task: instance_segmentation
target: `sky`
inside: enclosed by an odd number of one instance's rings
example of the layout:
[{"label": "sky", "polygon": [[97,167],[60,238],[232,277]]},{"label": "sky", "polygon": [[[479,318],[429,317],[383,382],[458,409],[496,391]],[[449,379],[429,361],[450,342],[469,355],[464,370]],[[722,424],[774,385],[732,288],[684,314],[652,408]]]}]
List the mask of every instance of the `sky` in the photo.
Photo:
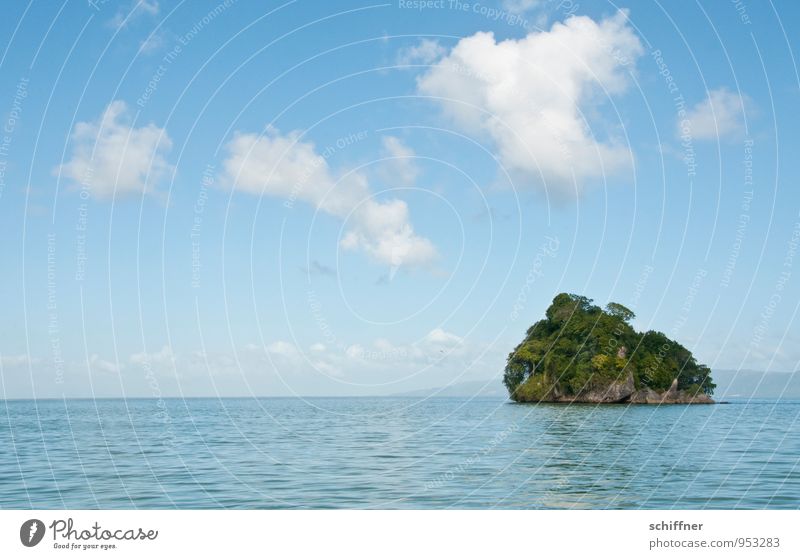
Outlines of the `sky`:
[{"label": "sky", "polygon": [[499,384],[506,357],[559,292],[582,293],[602,306],[613,300],[634,310],[636,329],[663,331],[714,369],[796,371],[800,357],[798,328],[800,219],[797,50],[800,9],[796,2],[585,2],[562,0],[337,2],[333,1],[92,1],[8,3],[1,31],[0,280],[0,398],[386,395],[471,381]]}]

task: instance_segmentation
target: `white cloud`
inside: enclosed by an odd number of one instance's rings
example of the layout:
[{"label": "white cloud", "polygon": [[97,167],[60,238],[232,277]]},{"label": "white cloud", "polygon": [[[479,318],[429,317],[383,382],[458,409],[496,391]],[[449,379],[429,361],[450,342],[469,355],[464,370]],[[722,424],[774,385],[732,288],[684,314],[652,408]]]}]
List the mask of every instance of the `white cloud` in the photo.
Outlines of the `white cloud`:
[{"label": "white cloud", "polygon": [[627,23],[625,11],[598,22],[583,16],[569,18],[563,23],[555,23],[549,31],[531,32],[525,38],[496,41],[492,33],[481,32],[459,41],[449,54],[418,79],[419,93],[445,98],[441,102],[444,111],[460,126],[476,134],[488,134],[495,143],[499,160],[515,179],[563,194],[580,192],[587,181],[630,167],[632,159],[630,148],[615,139],[602,139],[603,131],[588,129],[586,113],[593,113],[606,99],[625,90],[629,83],[629,67],[644,52],[641,42]]},{"label": "white cloud", "polygon": [[687,128],[693,138],[713,140],[739,135],[743,132],[743,115],[748,101],[742,96],[723,87],[708,92],[708,97],[690,109],[685,117],[686,123],[678,122],[679,133],[682,128]]},{"label": "white cloud", "polygon": [[72,155],[70,160],[55,169],[54,173],[65,176],[77,184],[87,188],[94,198],[109,198],[116,194],[143,193],[151,191],[162,177],[173,168],[165,160],[165,153],[172,147],[172,142],[164,129],[159,128],[152,123],[138,128],[128,123],[127,106],[123,101],[116,100],[110,104],[99,119],[93,122],[81,122],[77,124],[71,138],[72,144]]},{"label": "white cloud", "polygon": [[175,360],[175,356],[170,347],[165,345],[158,351],[151,353],[141,352],[132,354],[129,358],[130,362],[137,365],[164,365],[174,363]]},{"label": "white cloud", "polygon": [[[298,349],[297,359],[289,360],[274,359],[272,363],[279,374],[294,385],[309,382],[319,383],[324,379],[333,380],[340,388],[339,393],[349,394],[366,393],[390,393],[416,389],[425,386],[437,386],[500,374],[507,355],[507,347],[500,345],[496,347],[482,342],[470,341],[438,326],[421,338],[411,343],[396,343],[382,337],[369,341],[365,340],[353,343],[313,344],[303,351]],[[300,393],[308,393],[309,389],[301,389]]]},{"label": "white cloud", "polygon": [[303,351],[291,342],[280,340],[267,344],[265,349],[272,356],[292,359],[295,365],[324,363],[329,367],[352,372],[363,366],[366,370],[374,370],[376,366],[401,363],[413,366],[424,365],[443,358],[443,353],[450,355],[462,353],[467,347],[462,337],[439,328],[435,328],[418,341],[410,344],[395,344],[384,338],[379,338],[370,343],[339,344],[331,346],[318,342],[309,345],[307,351]]},{"label": "white cloud", "polygon": [[343,377],[343,372],[341,368],[333,364],[323,361],[318,360],[316,361],[312,361],[311,366],[318,372],[329,377]]},{"label": "white cloud", "polygon": [[269,361],[279,374],[291,375],[294,379],[310,372],[322,374],[329,377],[340,377],[342,373],[341,365],[342,360],[333,357],[324,344],[316,343],[310,346],[309,352],[305,353],[292,343],[281,340],[270,343],[266,346],[266,350],[269,355]]},{"label": "white cloud", "polygon": [[123,366],[103,359],[97,354],[92,354],[90,357],[89,362],[91,370],[108,373],[118,374],[123,368]]},{"label": "white cloud", "polygon": [[[435,328],[422,338],[412,343],[395,343],[381,337],[370,343],[356,343],[345,346],[326,346],[324,350],[309,352],[299,365],[307,367],[310,363],[316,371],[326,374],[330,371],[336,371],[336,376],[352,381],[371,383],[378,379],[417,378],[417,382],[424,384],[434,377],[443,378],[440,374],[445,373],[455,379],[463,374],[484,373],[488,370],[499,372],[505,353],[497,352],[481,343],[467,344],[464,338],[441,328]],[[324,362],[325,368],[317,367]]]},{"label": "white cloud", "polygon": [[284,341],[277,341],[267,345],[266,350],[269,354],[289,358],[295,358],[299,353],[298,349],[291,343]]},{"label": "white cloud", "polygon": [[361,175],[351,174],[335,178],[325,158],[317,152],[314,143],[300,141],[300,132],[296,131],[283,135],[273,127],[269,127],[264,135],[238,132],[226,146],[227,156],[223,163],[223,181],[234,189],[257,195],[269,195],[287,199],[290,203],[299,200],[309,203],[333,215],[344,217],[361,201],[369,196],[369,189],[365,178]]},{"label": "white cloud", "polygon": [[153,32],[140,42],[140,49],[141,53],[147,55],[152,54],[164,47],[167,42],[167,38],[165,32]]},{"label": "white cloud", "polygon": [[430,64],[442,57],[448,51],[438,41],[426,38],[421,40],[416,44],[409,47],[405,47],[400,49],[397,56],[397,65],[404,66],[416,64],[421,64],[425,65]]},{"label": "white cloud", "polygon": [[364,356],[365,352],[365,348],[359,344],[354,344],[347,347],[344,352],[347,357],[351,359],[362,360]]},{"label": "white cloud", "polygon": [[404,143],[398,138],[394,136],[383,136],[382,143],[385,157],[389,158],[384,163],[382,167],[382,174],[386,180],[393,181],[400,186],[410,186],[414,184],[419,174],[419,169],[414,160],[415,155],[415,151]]},{"label": "white cloud", "polygon": [[429,333],[425,338],[426,342],[434,346],[453,347],[458,347],[463,343],[463,339],[456,335],[445,331],[440,328],[436,328]]},{"label": "white cloud", "polygon": [[120,7],[114,16],[109,22],[109,25],[118,29],[126,26],[136,19],[145,16],[157,16],[161,10],[157,0],[134,0],[128,7]]},{"label": "white cloud", "polygon": [[377,339],[371,343],[330,346],[320,343],[313,343],[307,352],[302,352],[293,344],[283,341],[276,341],[267,346],[269,353],[276,359],[272,362],[281,372],[295,376],[312,370],[327,376],[352,378],[373,378],[383,373],[405,376],[445,364],[456,367],[467,367],[476,360],[483,348],[474,345],[470,347],[465,344],[463,338],[439,328],[435,328],[420,340],[410,344],[395,344],[385,339]]},{"label": "white cloud", "polygon": [[407,204],[401,200],[377,201],[372,197],[366,177],[359,173],[335,173],[328,164],[327,159],[318,153],[313,143],[301,141],[298,131],[283,135],[274,128],[269,128],[264,135],[237,133],[226,146],[227,156],[223,163],[221,182],[235,189],[257,195],[270,195],[286,199],[288,205],[300,200],[340,219],[347,219],[350,228],[343,238],[341,245],[343,249],[363,251],[380,262],[393,266],[419,266],[428,264],[438,255],[431,241],[415,233],[408,214]]},{"label": "white cloud", "polygon": [[390,265],[395,272],[400,266],[423,266],[433,261],[437,256],[437,252],[433,244],[427,239],[416,235],[409,221],[407,204],[401,200],[396,199],[383,203],[368,200],[356,209],[354,215],[355,227],[345,234],[341,242],[342,249],[351,250],[362,250],[378,261]]},{"label": "white cloud", "polygon": [[[87,372],[86,360],[70,360],[63,364],[63,385],[53,380],[59,376],[49,359],[30,358],[25,354],[0,356],[7,397],[80,397],[88,395],[137,397],[240,396],[251,394],[260,396],[386,394],[477,379],[500,373],[507,354],[507,344],[494,347],[472,340],[468,343],[459,336],[441,328],[435,328],[414,343],[393,343],[385,339],[366,340],[348,346],[335,341],[298,346],[293,341],[285,340],[244,345],[229,351],[173,351],[167,345],[153,352],[134,353],[122,363],[107,361],[96,355],[89,355],[90,367]],[[32,367],[33,383],[27,372],[19,374],[29,363],[43,365]]]},{"label": "white cloud", "polygon": [[0,355],[0,366],[5,367],[16,367],[39,363],[40,361],[38,358],[32,357],[27,354],[19,354],[15,355]]}]

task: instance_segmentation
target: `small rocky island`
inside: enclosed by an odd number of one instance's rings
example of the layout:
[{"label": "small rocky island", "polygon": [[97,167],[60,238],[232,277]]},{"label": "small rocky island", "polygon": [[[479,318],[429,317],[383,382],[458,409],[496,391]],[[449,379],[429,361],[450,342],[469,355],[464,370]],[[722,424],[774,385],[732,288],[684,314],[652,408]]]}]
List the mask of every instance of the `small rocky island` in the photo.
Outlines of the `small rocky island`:
[{"label": "small rocky island", "polygon": [[673,404],[714,404],[711,396],[715,387],[708,367],[697,363],[689,350],[658,331],[636,332],[629,323],[634,317],[634,313],[622,305],[610,302],[604,309],[592,304],[592,300],[580,295],[563,293],[556,296],[546,312],[546,317],[529,328],[525,338],[508,357],[504,378],[511,399],[517,402]]}]

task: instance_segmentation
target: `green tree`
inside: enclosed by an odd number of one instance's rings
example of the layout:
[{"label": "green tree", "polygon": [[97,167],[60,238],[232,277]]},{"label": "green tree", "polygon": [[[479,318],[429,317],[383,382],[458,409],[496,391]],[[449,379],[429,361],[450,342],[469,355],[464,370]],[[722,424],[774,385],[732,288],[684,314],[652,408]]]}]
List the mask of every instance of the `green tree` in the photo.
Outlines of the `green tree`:
[{"label": "green tree", "polygon": [[635,318],[634,312],[622,305],[617,303],[611,302],[606,307],[606,312],[611,315],[619,318],[623,320],[624,322],[628,322],[634,318]]},{"label": "green tree", "polygon": [[689,350],[659,331],[637,333],[629,323],[635,317],[634,312],[619,303],[610,303],[603,309],[593,304],[592,299],[574,294],[560,293],[545,312],[546,318],[535,323],[527,330],[525,339],[509,354],[503,381],[512,399],[523,401],[540,398],[553,393],[578,395],[583,390],[620,379],[623,375],[632,374],[637,387],[647,386],[657,391],[665,391],[678,378],[678,389],[712,394],[715,387],[708,367],[698,363]]}]

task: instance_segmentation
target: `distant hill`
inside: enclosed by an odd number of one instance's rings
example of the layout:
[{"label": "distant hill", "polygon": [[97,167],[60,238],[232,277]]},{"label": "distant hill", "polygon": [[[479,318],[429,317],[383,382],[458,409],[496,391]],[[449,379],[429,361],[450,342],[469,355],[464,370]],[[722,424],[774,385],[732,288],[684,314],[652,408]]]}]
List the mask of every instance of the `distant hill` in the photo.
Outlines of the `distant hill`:
[{"label": "distant hill", "polygon": [[[740,371],[715,369],[712,373],[717,386],[714,396],[717,401],[745,398],[764,399],[800,399],[800,373],[780,372],[763,373],[759,371],[747,370]],[[391,394],[396,397],[488,397],[507,398],[507,393],[499,378],[458,383],[443,387],[430,388]]]},{"label": "distant hill", "polygon": [[732,370],[721,370],[715,369],[712,374],[717,386],[714,395],[717,400],[736,398],[791,399],[800,399],[800,372],[771,372],[765,373],[761,371],[745,370],[738,371]]}]

